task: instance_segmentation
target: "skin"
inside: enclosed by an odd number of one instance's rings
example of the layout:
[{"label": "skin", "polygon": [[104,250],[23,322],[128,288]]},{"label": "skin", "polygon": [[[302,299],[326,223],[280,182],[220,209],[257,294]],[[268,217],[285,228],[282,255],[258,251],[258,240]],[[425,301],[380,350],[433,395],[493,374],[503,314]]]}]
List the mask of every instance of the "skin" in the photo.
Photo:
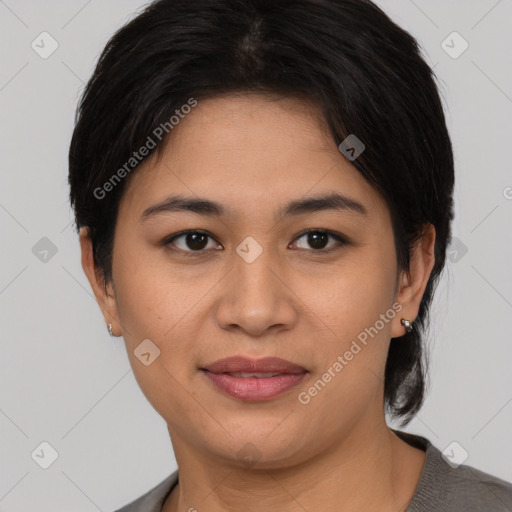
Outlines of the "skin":
[{"label": "skin", "polygon": [[[164,512],[196,510],[221,511],[404,511],[413,495],[425,461],[425,453],[400,440],[385,423],[383,396],[384,370],[390,339],[406,333],[400,318],[415,320],[434,261],[435,230],[429,223],[420,242],[412,249],[410,272],[398,274],[390,214],[386,203],[336,147],[317,109],[299,100],[255,95],[228,95],[202,101],[174,130],[159,159],[152,157],[132,175],[120,203],[113,250],[113,280],[105,290],[101,275],[94,266],[87,228],[81,231],[82,264],[107,323],[112,321],[114,334],[124,337],[133,372],[148,401],[166,421],[179,468],[179,483],[164,504]],[[302,366],[310,372],[297,388],[264,402],[246,402],[221,394],[198,369],[218,359],[241,354],[251,357],[278,356]],[[361,333],[397,302],[402,308],[306,406],[298,402],[298,393],[309,389]],[[277,209],[290,201],[325,193],[340,192],[361,202],[369,212],[367,217],[348,211],[328,210],[275,219]],[[230,209],[229,214],[218,218],[190,212],[166,212],[141,221],[142,212],[173,194],[211,199]],[[186,229],[207,231],[211,236],[200,253],[182,237],[166,247],[161,241]],[[147,367],[133,353],[143,339],[150,339],[161,350],[160,356]],[[234,250],[249,235],[264,249],[255,261],[249,264]],[[343,246],[330,236],[315,246],[302,233],[309,229],[329,230],[344,235],[351,242]],[[251,442],[260,457],[251,468],[236,453]]]}]

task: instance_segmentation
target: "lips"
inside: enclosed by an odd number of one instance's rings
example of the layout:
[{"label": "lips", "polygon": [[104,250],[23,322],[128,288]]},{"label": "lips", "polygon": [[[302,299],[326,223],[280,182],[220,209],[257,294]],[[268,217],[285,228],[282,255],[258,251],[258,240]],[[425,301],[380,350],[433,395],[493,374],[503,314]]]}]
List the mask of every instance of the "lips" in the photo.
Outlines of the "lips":
[{"label": "lips", "polygon": [[308,371],[303,367],[280,358],[272,357],[268,357],[260,359],[253,359],[241,356],[236,356],[219,360],[211,364],[206,365],[201,369],[214,373],[226,373],[233,374],[243,372],[241,373],[263,374],[267,373],[282,374],[296,374]]},{"label": "lips", "polygon": [[270,378],[279,375],[283,374],[283,372],[230,372],[225,374],[228,375],[235,377],[242,378]]},{"label": "lips", "polygon": [[261,401],[271,399],[297,386],[309,372],[301,366],[279,358],[265,358],[256,360],[240,356],[219,360],[202,368],[200,368],[210,383],[214,384],[215,388],[223,393],[244,401]]}]

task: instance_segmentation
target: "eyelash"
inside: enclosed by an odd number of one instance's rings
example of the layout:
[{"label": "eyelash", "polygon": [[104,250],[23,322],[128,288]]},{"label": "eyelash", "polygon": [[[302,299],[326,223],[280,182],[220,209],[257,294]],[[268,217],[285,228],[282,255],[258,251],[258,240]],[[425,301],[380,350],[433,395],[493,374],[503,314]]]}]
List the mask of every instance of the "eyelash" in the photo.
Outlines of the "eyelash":
[{"label": "eyelash", "polygon": [[[327,235],[334,239],[339,244],[327,249],[312,249],[309,251],[318,254],[329,254],[341,248],[342,247],[350,244],[349,240],[341,234],[329,230],[321,229],[309,229],[299,234],[294,240],[298,240],[311,233],[317,233]],[[205,235],[214,240],[216,239],[208,232],[200,230],[187,230],[175,234],[167,238],[163,241],[163,245],[167,247],[174,252],[179,252],[188,257],[194,257],[203,256],[206,251],[205,249],[194,251],[186,251],[182,249],[170,248],[169,246],[177,239],[185,236],[189,234],[200,234]],[[303,251],[308,249],[299,249]]]}]

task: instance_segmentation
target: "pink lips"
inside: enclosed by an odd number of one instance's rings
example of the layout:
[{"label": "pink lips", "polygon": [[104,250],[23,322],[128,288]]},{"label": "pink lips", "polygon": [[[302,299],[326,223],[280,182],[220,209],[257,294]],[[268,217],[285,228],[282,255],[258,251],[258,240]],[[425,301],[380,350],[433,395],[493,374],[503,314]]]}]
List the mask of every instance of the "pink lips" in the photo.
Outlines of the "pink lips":
[{"label": "pink lips", "polygon": [[[295,386],[307,375],[308,371],[303,367],[279,358],[271,357],[256,360],[241,356],[237,356],[219,360],[200,369],[215,386],[229,395],[247,401],[261,401],[270,399],[281,394]],[[231,375],[242,373],[246,375]]]}]

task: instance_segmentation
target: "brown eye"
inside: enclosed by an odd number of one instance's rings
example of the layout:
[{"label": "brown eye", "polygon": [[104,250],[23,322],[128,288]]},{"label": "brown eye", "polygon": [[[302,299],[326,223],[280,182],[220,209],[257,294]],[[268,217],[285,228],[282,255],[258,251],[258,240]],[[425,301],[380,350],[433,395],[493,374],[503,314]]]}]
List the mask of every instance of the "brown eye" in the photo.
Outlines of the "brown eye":
[{"label": "brown eye", "polygon": [[178,250],[188,253],[198,252],[205,252],[204,250],[211,247],[208,246],[209,241],[214,239],[208,234],[201,231],[187,231],[172,236],[165,241],[163,245],[170,246],[174,246],[178,248]]},{"label": "brown eye", "polygon": [[[337,245],[344,245],[348,244],[347,240],[342,236],[332,232],[323,230],[309,230],[301,235],[297,240],[305,239],[309,247],[302,247],[300,248],[311,249],[314,251],[321,251],[328,252]],[[330,238],[338,242],[333,244],[327,246]]]},{"label": "brown eye", "polygon": [[310,232],[307,236],[307,240],[311,247],[315,249],[324,249],[328,243],[329,239],[329,235],[325,233],[319,232]]},{"label": "brown eye", "polygon": [[208,240],[208,236],[201,233],[189,233],[185,235],[185,245],[189,248],[193,250],[199,250],[203,249],[207,246]]}]

